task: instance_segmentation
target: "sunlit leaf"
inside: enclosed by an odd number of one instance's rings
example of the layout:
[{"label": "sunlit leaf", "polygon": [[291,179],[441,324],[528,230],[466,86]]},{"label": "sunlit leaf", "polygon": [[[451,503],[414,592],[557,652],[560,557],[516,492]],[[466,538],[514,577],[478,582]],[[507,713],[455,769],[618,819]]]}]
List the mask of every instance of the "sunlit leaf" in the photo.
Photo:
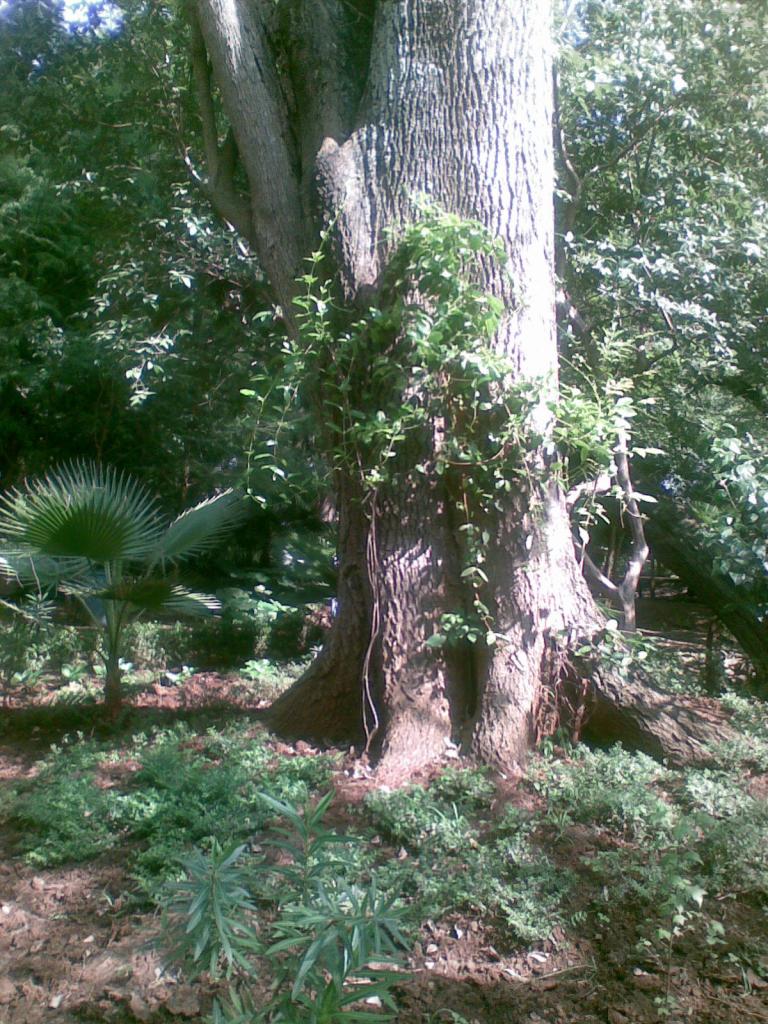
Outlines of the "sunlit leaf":
[{"label": "sunlit leaf", "polygon": [[174,559],[194,555],[213,547],[225,533],[241,522],[245,515],[246,507],[241,496],[232,491],[228,491],[203,501],[196,506],[182,513],[171,525],[162,538],[158,547],[158,555],[160,559]]}]

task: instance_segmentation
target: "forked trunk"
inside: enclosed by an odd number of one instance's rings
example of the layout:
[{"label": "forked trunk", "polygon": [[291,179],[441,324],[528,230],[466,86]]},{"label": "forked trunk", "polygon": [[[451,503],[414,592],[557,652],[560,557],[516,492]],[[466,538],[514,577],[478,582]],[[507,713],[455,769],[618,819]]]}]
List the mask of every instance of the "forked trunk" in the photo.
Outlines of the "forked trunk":
[{"label": "forked trunk", "polygon": [[[484,760],[514,769],[537,737],[557,722],[558,683],[569,670],[568,649],[602,624],[576,563],[563,499],[556,481],[550,440],[552,399],[557,395],[554,308],[549,4],[543,0],[193,0],[193,76],[199,99],[210,195],[216,208],[252,242],[290,331],[297,331],[291,284],[324,226],[331,240],[340,298],[354,320],[379,299],[397,230],[420,218],[415,198],[423,194],[449,212],[478,221],[504,245],[510,273],[491,257],[481,258],[476,284],[503,302],[506,312],[493,339],[494,352],[508,361],[503,394],[535,395],[526,437],[515,454],[505,446],[499,457],[517,460],[517,472],[487,499],[481,513],[469,508],[466,467],[437,472],[451,410],[431,414],[420,439],[402,451],[382,486],[367,489],[349,465],[337,467],[339,526],[338,615],[326,646],[307,674],[270,709],[273,727],[290,735],[332,740],[361,739],[380,756],[381,777],[406,778],[457,741]],[[470,642],[438,645],[447,616],[460,623],[480,607],[483,633]],[[467,522],[483,530],[482,570],[467,576]],[[371,381],[353,394],[357,422],[380,410]],[[215,80],[230,127],[223,146],[212,91]],[[411,408],[423,400],[412,379],[402,393]],[[331,345],[325,366],[336,365]]]},{"label": "forked trunk", "polygon": [[[553,238],[549,26],[547,5],[540,2],[399,0],[375,5],[367,82],[354,127],[323,138],[314,165],[324,222],[334,224],[335,254],[346,301],[363,306],[379,287],[391,244],[383,230],[418,218],[413,199],[424,193],[444,208],[480,222],[504,243],[510,262],[510,274],[487,259],[478,284],[504,301],[507,311],[494,345],[515,367],[510,388],[524,381],[541,392],[535,418],[540,447],[523,454],[530,478],[519,477],[504,509],[487,522],[486,582],[479,587],[496,640],[433,648],[425,643],[440,631],[443,614],[465,614],[479,591],[460,575],[464,566],[455,518],[462,494],[441,478],[409,473],[364,505],[348,486],[341,507],[339,616],[325,649],[305,678],[273,707],[271,719],[276,729],[335,740],[351,732],[376,743],[384,774],[407,774],[443,753],[448,742],[461,741],[483,759],[507,765],[521,761],[542,727],[542,714],[555,703],[562,635],[590,630],[599,619],[576,565],[561,494],[550,476],[548,400],[555,394],[556,360],[554,325]],[[434,466],[434,448],[419,455]]]}]

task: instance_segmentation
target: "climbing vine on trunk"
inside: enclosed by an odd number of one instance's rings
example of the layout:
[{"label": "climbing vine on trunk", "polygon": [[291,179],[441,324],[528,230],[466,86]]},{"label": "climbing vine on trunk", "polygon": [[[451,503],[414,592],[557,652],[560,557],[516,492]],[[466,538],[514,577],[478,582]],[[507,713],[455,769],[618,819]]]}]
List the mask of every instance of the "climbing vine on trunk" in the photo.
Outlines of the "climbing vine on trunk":
[{"label": "climbing vine on trunk", "polygon": [[507,640],[495,627],[485,588],[489,581],[484,567],[490,535],[490,518],[503,513],[510,490],[524,488],[534,494],[533,477],[541,472],[540,447],[544,441],[533,420],[548,382],[515,378],[512,360],[492,347],[504,310],[504,303],[472,282],[482,258],[506,267],[505,249],[481,226],[422,202],[419,219],[394,240],[394,250],[377,302],[362,317],[336,301],[333,281],[321,278],[324,251],[315,252],[311,271],[301,278],[306,291],[295,300],[297,329],[295,340],[287,345],[286,376],[314,406],[324,453],[333,470],[358,478],[361,502],[370,522],[375,518],[378,500],[386,500],[388,491],[416,475],[439,478],[451,508],[466,594],[456,610],[445,612],[426,645],[435,649],[454,639],[491,645]]}]

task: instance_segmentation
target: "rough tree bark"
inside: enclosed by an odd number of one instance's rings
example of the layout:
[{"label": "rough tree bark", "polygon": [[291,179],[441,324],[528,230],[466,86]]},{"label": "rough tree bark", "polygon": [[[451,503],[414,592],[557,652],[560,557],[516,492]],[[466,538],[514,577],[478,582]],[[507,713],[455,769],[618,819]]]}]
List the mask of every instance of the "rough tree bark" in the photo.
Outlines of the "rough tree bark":
[{"label": "rough tree bark", "polygon": [[[482,264],[481,287],[504,301],[507,311],[495,340],[496,350],[512,360],[518,380],[556,381],[553,257],[550,30],[548,4],[540,0],[192,0],[193,63],[207,159],[207,187],[220,212],[251,240],[291,331],[294,282],[322,227],[330,225],[341,292],[346,303],[364,310],[380,286],[393,243],[385,230],[415,220],[413,197],[423,193],[451,212],[479,221],[503,242],[511,262],[510,279],[489,259]],[[509,768],[523,760],[555,698],[568,639],[591,634],[602,623],[576,563],[564,500],[552,472],[550,447],[544,443],[527,457],[537,472],[510,493],[507,509],[489,524],[485,600],[502,643],[444,654],[425,645],[445,611],[460,609],[468,600],[453,516],[455,500],[438,477],[412,474],[366,503],[352,478],[338,473],[340,583],[338,616],[327,645],[306,676],[274,705],[270,719],[279,731],[340,741],[366,732],[381,754],[382,772],[402,777],[443,753],[447,741],[459,740],[480,758]],[[224,141],[210,92],[215,82],[231,132]],[[247,185],[247,197],[237,195],[233,146]],[[545,395],[537,413],[539,431],[545,438],[549,427]],[[421,453],[433,465],[439,430],[435,423],[431,450]]]}]

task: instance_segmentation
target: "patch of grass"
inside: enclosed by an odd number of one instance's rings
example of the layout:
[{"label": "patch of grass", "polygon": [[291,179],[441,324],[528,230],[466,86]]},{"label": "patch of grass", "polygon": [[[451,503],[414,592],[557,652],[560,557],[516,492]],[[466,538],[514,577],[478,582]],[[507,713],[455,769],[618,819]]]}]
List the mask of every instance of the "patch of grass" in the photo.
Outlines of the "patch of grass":
[{"label": "patch of grass", "polygon": [[261,734],[249,735],[236,725],[199,735],[182,722],[172,728],[134,736],[121,745],[89,739],[79,734],[53,749],[39,764],[37,777],[16,787],[6,805],[5,815],[21,834],[20,847],[27,861],[41,867],[93,858],[119,844],[131,850],[130,863],[141,886],[151,893],[160,882],[178,872],[178,856],[194,843],[206,847],[214,835],[227,844],[249,838],[263,826],[268,814],[257,795],[262,789],[289,801],[306,800],[310,794],[328,785],[333,760],[328,756],[275,758]]}]

